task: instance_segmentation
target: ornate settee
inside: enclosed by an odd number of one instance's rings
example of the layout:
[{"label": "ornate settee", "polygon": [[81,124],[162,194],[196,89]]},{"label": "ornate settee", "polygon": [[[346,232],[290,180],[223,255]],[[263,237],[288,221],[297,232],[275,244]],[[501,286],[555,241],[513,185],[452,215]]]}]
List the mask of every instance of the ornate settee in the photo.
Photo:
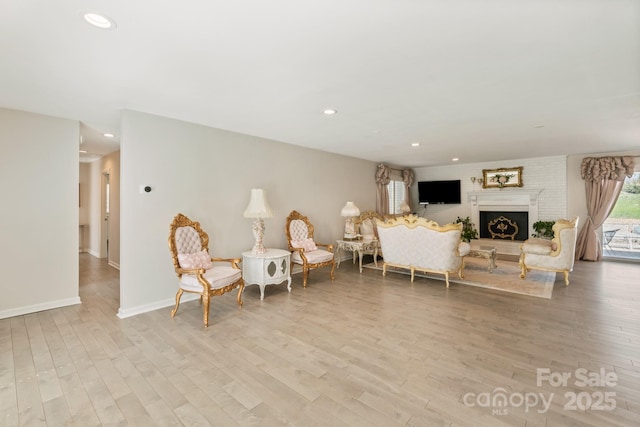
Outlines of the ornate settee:
[{"label": "ornate settee", "polygon": [[464,266],[464,256],[470,252],[470,244],[461,241],[462,223],[439,226],[436,222],[412,215],[391,219],[385,222],[377,220],[377,230],[384,258],[383,275],[385,275],[388,266],[410,270],[412,283],[416,271],[428,272],[444,274],[447,288],[449,286],[449,273],[457,272],[462,279]]}]

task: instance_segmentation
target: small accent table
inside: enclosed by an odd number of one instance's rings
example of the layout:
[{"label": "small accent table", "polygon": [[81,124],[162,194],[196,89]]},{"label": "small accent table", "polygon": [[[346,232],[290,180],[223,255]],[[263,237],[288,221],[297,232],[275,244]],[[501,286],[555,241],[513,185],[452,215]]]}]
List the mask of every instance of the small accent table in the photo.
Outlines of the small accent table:
[{"label": "small accent table", "polygon": [[265,287],[272,284],[279,284],[286,280],[288,281],[287,288],[290,293],[291,290],[290,258],[291,254],[289,251],[278,249],[268,249],[264,254],[255,254],[250,251],[242,252],[243,259],[242,268],[245,285],[257,284],[260,288],[261,300],[263,300]]},{"label": "small accent table", "polygon": [[496,259],[497,255],[496,248],[491,246],[481,246],[472,248],[467,256],[482,258],[488,260],[488,270],[491,274],[496,267]]},{"label": "small accent table", "polygon": [[376,238],[372,240],[355,240],[351,241],[345,240],[337,240],[337,246],[336,250],[337,260],[337,266],[339,269],[342,254],[345,250],[352,252],[353,258],[353,263],[355,264],[356,253],[359,259],[359,270],[362,274],[362,259],[364,253],[372,253],[373,251],[374,262],[377,268],[377,258],[379,247],[379,242]]}]

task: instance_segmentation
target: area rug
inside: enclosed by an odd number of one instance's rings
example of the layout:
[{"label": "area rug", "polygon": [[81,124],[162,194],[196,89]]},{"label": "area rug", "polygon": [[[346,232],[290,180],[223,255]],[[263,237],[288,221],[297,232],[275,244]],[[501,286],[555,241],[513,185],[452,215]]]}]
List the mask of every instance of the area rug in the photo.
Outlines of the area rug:
[{"label": "area rug", "polygon": [[[542,298],[551,299],[555,280],[555,272],[531,270],[523,281],[520,277],[520,268],[517,262],[498,260],[496,269],[491,273],[488,272],[486,260],[477,258],[467,258],[465,262],[464,279],[460,279],[457,274],[450,274],[449,280],[451,284],[455,283],[492,289],[507,292]],[[416,273],[414,276],[444,281],[444,274]],[[386,273],[397,273],[410,275],[409,270],[388,267]],[[377,268],[373,262],[362,267],[382,271],[383,260],[379,260]]]}]

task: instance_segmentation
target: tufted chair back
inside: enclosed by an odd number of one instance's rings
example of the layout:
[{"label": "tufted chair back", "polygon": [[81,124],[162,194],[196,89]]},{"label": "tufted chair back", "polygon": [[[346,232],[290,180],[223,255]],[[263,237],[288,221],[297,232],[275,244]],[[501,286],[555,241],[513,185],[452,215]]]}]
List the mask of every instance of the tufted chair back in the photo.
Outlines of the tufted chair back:
[{"label": "tufted chair back", "polygon": [[174,219],[170,227],[169,242],[169,246],[173,259],[174,266],[177,270],[180,266],[178,258],[178,254],[189,254],[198,252],[202,250],[208,250],[209,237],[207,233],[201,228],[200,223],[192,220],[182,214],[178,214]]},{"label": "tufted chair back", "polygon": [[298,241],[313,237],[309,232],[309,228],[306,222],[300,219],[296,219],[291,221],[289,225],[289,229],[291,240]]},{"label": "tufted chair back", "polygon": [[175,241],[177,252],[181,254],[185,254],[198,252],[202,250],[202,244],[200,235],[192,226],[188,226],[176,228],[175,237]]}]

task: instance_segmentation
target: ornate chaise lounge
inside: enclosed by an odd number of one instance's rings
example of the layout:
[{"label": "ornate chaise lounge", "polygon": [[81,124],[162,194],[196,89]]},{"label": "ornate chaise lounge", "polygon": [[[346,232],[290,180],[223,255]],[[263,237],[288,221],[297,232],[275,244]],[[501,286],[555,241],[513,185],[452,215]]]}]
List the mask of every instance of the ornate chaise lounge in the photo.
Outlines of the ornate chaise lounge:
[{"label": "ornate chaise lounge", "polygon": [[449,288],[449,273],[457,272],[460,278],[463,278],[464,258],[470,251],[470,244],[461,241],[462,223],[439,226],[436,222],[412,215],[408,215],[385,221],[377,221],[377,230],[384,258],[383,275],[386,275],[387,267],[409,269],[411,273],[411,281],[414,281],[415,271],[444,274],[446,285]]},{"label": "ornate chaise lounge", "polygon": [[521,272],[520,278],[524,279],[527,273],[532,269],[542,270],[556,272],[562,272],[564,276],[565,285],[569,286],[569,273],[573,270],[575,258],[575,252],[577,236],[577,230],[579,219],[578,217],[571,220],[561,219],[555,222],[553,226],[554,236],[552,240],[533,238],[526,240],[521,246],[520,262]]}]

